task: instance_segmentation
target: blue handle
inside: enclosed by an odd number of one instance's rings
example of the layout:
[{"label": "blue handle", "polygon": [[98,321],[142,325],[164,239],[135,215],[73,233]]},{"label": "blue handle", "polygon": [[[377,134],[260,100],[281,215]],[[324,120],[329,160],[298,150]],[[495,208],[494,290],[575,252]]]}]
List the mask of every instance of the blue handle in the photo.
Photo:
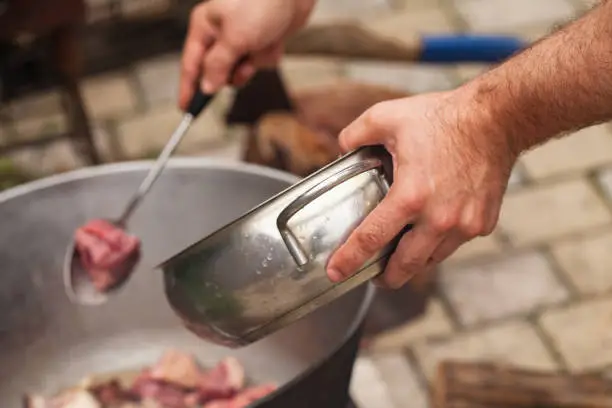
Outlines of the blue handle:
[{"label": "blue handle", "polygon": [[422,37],[422,48],[420,56],[418,60],[421,62],[450,63],[471,62],[476,63],[497,63],[502,61],[526,47],[527,43],[515,37],[508,36],[464,35],[430,35]]}]

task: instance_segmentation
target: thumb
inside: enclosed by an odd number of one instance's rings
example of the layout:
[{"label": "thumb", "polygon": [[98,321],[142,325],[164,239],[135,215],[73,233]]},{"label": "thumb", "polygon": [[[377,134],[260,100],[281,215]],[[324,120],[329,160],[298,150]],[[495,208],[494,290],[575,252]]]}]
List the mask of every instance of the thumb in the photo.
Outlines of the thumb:
[{"label": "thumb", "polygon": [[388,133],[381,117],[381,105],[379,104],[370,108],[344,129],[339,136],[339,144],[341,149],[345,153],[366,145],[374,145],[383,143]]}]

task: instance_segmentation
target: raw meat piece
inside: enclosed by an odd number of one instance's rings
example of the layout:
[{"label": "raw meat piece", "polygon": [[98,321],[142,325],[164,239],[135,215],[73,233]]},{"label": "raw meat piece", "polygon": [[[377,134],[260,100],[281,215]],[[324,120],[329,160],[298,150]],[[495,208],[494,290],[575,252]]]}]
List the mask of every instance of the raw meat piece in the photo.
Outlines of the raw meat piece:
[{"label": "raw meat piece", "polygon": [[117,406],[123,403],[137,400],[137,398],[128,391],[123,389],[118,380],[112,380],[92,387],[88,389],[104,407],[109,406]]},{"label": "raw meat piece", "polygon": [[79,387],[67,390],[51,398],[29,395],[24,398],[24,408],[243,408],[276,390],[275,385],[264,385],[245,389],[245,377],[244,368],[235,357],[227,357],[218,362],[216,366],[207,371],[202,371],[191,355],[172,349],[165,352],[155,365],[141,371],[130,387],[123,386],[117,378],[112,378],[103,382],[89,380],[82,383]]},{"label": "raw meat piece", "polygon": [[48,399],[40,396],[26,395],[24,399],[24,404],[25,408],[104,408],[88,390],[78,390],[71,390],[63,392],[56,396]]},{"label": "raw meat piece", "polygon": [[222,360],[212,369],[203,374],[199,382],[198,387],[202,403],[217,398],[226,398],[233,395],[244,387],[245,381],[245,376],[244,369],[240,362],[235,357],[227,357]]},{"label": "raw meat piece", "polygon": [[275,391],[277,387],[273,384],[265,384],[259,386],[247,388],[239,393],[235,396],[229,399],[223,400],[215,400],[204,405],[203,408],[245,408],[250,404],[268,395]]},{"label": "raw meat piece", "polygon": [[161,381],[178,385],[184,388],[196,388],[200,380],[204,374],[200,369],[192,356],[186,353],[175,350],[167,350],[161,358],[150,370],[150,377],[155,380]]},{"label": "raw meat piece", "polygon": [[189,392],[186,390],[179,387],[179,386],[152,379],[150,374],[150,370],[145,370],[135,381],[131,389],[132,393],[136,394],[142,399],[150,399],[154,400],[160,404],[165,408],[188,408],[187,402],[186,398]]},{"label": "raw meat piece", "polygon": [[140,243],[138,238],[126,232],[106,220],[96,219],[90,221],[75,232],[75,245],[80,257],[83,266],[87,271],[96,289],[103,292],[107,291],[126,278],[139,257]]}]

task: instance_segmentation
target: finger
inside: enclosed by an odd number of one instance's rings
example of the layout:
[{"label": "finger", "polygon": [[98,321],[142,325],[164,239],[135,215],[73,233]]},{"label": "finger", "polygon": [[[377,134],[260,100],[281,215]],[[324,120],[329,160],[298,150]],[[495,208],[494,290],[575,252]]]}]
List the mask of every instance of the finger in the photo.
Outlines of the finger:
[{"label": "finger", "polygon": [[278,65],[283,53],[283,44],[276,43],[261,52],[257,53],[255,57],[255,65],[258,67],[274,67]]},{"label": "finger", "polygon": [[401,211],[405,206],[402,198],[398,193],[402,187],[398,184],[392,185],[387,195],[365,218],[350,235],[344,244],[337,249],[329,260],[327,269],[329,278],[335,282],[341,281],[355,272],[378,251],[391,241],[414,216],[412,212]]},{"label": "finger", "polygon": [[204,74],[202,84],[202,90],[206,93],[213,93],[229,83],[232,71],[240,56],[241,51],[225,42],[217,41],[211,48],[205,57],[203,63],[203,70]]},{"label": "finger", "polygon": [[414,227],[402,237],[388,263],[384,273],[379,280],[384,286],[395,289],[401,287],[414,275],[426,271],[428,267],[428,261],[438,246],[445,239],[445,234],[438,232],[431,228],[425,223],[421,224],[417,223]]},{"label": "finger", "polygon": [[232,80],[232,84],[236,86],[241,86],[245,84],[256,72],[256,68],[253,62],[249,60],[240,65],[237,69]]},{"label": "finger", "polygon": [[367,145],[382,144],[388,135],[388,129],[382,123],[380,110],[382,105],[379,104],[372,107],[365,112],[343,130],[339,136],[339,143],[343,152],[349,152],[361,146]]},{"label": "finger", "polygon": [[201,63],[208,48],[212,43],[217,34],[216,29],[209,20],[209,14],[206,8],[198,7],[192,14],[189,30],[183,49],[181,65],[181,72],[179,86],[179,105],[183,111],[187,108],[189,102],[193,95],[195,86],[198,85],[201,73]]},{"label": "finger", "polygon": [[428,262],[430,266],[434,266],[442,262],[452,255],[459,247],[468,241],[467,237],[463,234],[457,231],[453,231],[447,235],[444,239],[438,246],[432,254]]}]

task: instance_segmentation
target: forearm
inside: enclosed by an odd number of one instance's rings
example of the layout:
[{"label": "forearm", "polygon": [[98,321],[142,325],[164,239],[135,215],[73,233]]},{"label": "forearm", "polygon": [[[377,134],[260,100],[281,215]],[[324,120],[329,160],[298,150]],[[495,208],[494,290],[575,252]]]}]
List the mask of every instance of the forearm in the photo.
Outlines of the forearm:
[{"label": "forearm", "polygon": [[465,85],[462,90],[469,98],[472,109],[483,115],[483,122],[488,121],[489,129],[494,129],[516,155],[562,133],[612,119],[612,0],[606,1],[581,18],[494,69]]}]

